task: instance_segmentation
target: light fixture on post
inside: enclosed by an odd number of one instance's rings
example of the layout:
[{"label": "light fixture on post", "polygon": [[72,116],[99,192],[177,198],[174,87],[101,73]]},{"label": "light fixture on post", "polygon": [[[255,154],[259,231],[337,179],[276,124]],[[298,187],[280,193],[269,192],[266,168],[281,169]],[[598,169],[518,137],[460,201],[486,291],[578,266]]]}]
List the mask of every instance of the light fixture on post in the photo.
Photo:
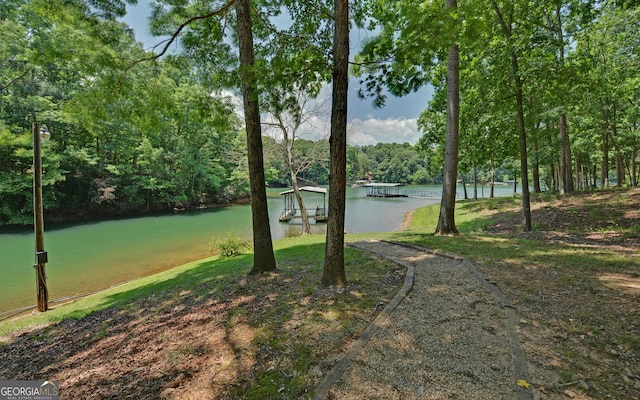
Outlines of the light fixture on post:
[{"label": "light fixture on post", "polygon": [[32,127],[33,131],[33,159],[34,183],[33,187],[34,203],[34,221],[35,243],[35,262],[34,267],[36,271],[37,295],[38,310],[43,312],[48,310],[48,290],[46,284],[46,276],[45,265],[48,260],[47,252],[44,249],[44,229],[43,212],[42,189],[42,173],[41,140],[49,140],[50,133],[46,125],[40,126],[35,120]]},{"label": "light fixture on post", "polygon": [[47,126],[43,124],[44,125],[41,125],[39,129],[40,135],[41,140],[46,141],[47,141],[50,139],[51,135],[49,131]]}]

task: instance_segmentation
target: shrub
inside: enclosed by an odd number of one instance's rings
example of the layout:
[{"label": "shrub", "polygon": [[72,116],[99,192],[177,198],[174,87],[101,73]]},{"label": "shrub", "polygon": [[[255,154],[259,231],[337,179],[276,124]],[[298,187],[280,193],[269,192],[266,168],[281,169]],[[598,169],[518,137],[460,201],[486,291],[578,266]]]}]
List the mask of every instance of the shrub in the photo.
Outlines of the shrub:
[{"label": "shrub", "polygon": [[230,232],[225,236],[214,236],[211,240],[209,246],[210,251],[213,255],[215,249],[217,249],[220,254],[227,257],[231,257],[241,253],[242,251],[250,248],[250,245],[248,241],[243,240],[232,232]]}]

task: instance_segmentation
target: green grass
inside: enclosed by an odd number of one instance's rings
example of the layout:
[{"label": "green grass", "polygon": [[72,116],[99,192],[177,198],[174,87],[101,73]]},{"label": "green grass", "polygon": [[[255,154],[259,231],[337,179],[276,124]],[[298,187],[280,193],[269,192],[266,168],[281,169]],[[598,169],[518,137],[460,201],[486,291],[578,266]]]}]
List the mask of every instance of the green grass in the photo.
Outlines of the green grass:
[{"label": "green grass", "polygon": [[46,312],[0,322],[0,336],[12,331],[35,325],[47,325],[71,318],[79,319],[97,311],[103,310],[109,307],[120,306],[125,307],[129,303],[153,293],[161,293],[170,289],[183,286],[190,287],[194,276],[199,276],[205,271],[215,266],[216,273],[212,275],[210,279],[204,282],[197,282],[196,286],[206,284],[215,284],[216,279],[233,276],[247,272],[243,266],[242,259],[248,256],[221,260],[217,257],[210,258],[186,264],[158,274],[132,281],[70,303],[58,306]]},{"label": "green grass", "polygon": [[[139,299],[147,297],[153,294],[160,297],[168,292],[182,289],[190,293],[208,293],[235,277],[247,274],[251,268],[252,256],[245,254],[229,258],[221,258],[217,256],[193,262],[150,276],[138,279],[64,305],[57,306],[45,313],[40,313],[12,319],[0,322],[0,335],[5,335],[10,332],[32,326],[40,326],[52,324],[71,318],[80,319],[94,312],[113,307],[127,308],[129,304]],[[315,241],[321,241],[322,237],[309,237],[305,238],[287,239],[273,245],[275,251],[290,247],[293,254],[302,253],[304,248]]]},{"label": "green grass", "polygon": [[[46,312],[0,321],[0,336],[22,329],[53,324],[69,319],[80,319],[90,314],[112,307],[119,307],[126,310],[134,301],[154,295],[156,301],[161,302],[163,297],[169,296],[171,292],[182,290],[189,294],[195,295],[211,293],[224,286],[231,280],[249,272],[252,262],[252,255],[242,254],[233,257],[223,257],[216,256],[193,262],[150,276],[138,279],[69,303],[57,306]],[[317,276],[322,267],[325,235],[311,235],[301,237],[287,238],[274,242],[274,251],[278,260],[278,268],[299,268],[311,267],[309,278],[305,283],[308,291],[312,291],[317,284]],[[359,262],[360,252],[346,250],[345,255],[345,263],[355,265]],[[371,233],[362,235],[349,235],[349,240],[362,240],[372,237]],[[350,280],[358,280],[357,270],[350,276]]]},{"label": "green grass", "polygon": [[[499,198],[465,202],[459,202],[456,207],[456,224],[461,236],[433,236],[437,223],[440,205],[436,204],[416,210],[412,222],[407,231],[390,234],[390,239],[425,247],[445,253],[455,254],[479,261],[506,261],[506,265],[521,267],[528,263],[557,266],[561,268],[579,266],[581,270],[608,269],[630,263],[640,266],[640,260],[631,260],[620,252],[610,249],[595,250],[585,247],[547,244],[541,245],[540,241],[533,239],[508,237],[501,235],[485,235],[486,228],[494,223],[493,217],[498,213],[512,213],[513,207],[520,207],[520,198]],[[627,230],[621,230],[622,234],[632,238],[640,229],[635,227]]]},{"label": "green grass", "polygon": [[[520,203],[519,198],[505,197],[503,198],[486,199],[479,201],[470,201],[458,202],[456,205],[456,214],[455,218],[456,226],[461,233],[473,233],[484,232],[487,226],[492,223],[491,215],[497,211],[503,210],[508,207],[512,207]],[[436,228],[439,216],[440,207],[439,203],[414,210],[412,221],[407,231],[413,232],[434,233]]]}]

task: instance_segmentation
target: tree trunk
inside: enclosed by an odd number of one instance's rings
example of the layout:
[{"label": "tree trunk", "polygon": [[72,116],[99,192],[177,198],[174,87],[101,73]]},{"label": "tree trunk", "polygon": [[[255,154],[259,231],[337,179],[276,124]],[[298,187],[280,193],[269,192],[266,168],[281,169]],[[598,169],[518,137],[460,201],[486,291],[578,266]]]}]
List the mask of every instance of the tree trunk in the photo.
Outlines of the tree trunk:
[{"label": "tree trunk", "polygon": [[523,92],[516,54],[512,52],[512,63],[516,92],[517,114],[520,148],[520,153],[522,196],[522,229],[525,233],[531,231],[531,213],[528,174],[528,168],[527,149],[526,132],[523,103]]},{"label": "tree trunk", "polygon": [[255,60],[254,55],[250,8],[250,0],[236,0],[236,7],[240,69],[241,74],[245,121],[247,134],[248,161],[252,212],[254,259],[253,268],[249,273],[253,274],[277,270],[273,249],[267,205],[260,118],[256,80],[253,69]]},{"label": "tree trunk", "polygon": [[601,188],[609,188],[609,180],[608,176],[609,172],[609,142],[608,138],[609,136],[607,130],[609,129],[605,129],[602,140],[602,149],[603,153],[601,169],[601,178],[600,180]]},{"label": "tree trunk", "polygon": [[582,166],[578,157],[575,157],[575,175],[574,190],[576,191],[580,191],[581,189],[583,176],[582,171]]},{"label": "tree trunk", "polygon": [[[443,188],[439,218],[435,233],[439,235],[447,235],[458,234],[454,219],[455,210],[458,156],[459,132],[460,98],[459,57],[459,48],[457,43],[450,47],[449,52],[446,82],[447,90],[447,110],[446,133],[445,154]],[[457,0],[446,0],[446,9],[457,8]]]},{"label": "tree trunk", "polygon": [[490,194],[490,198],[494,198],[495,190],[495,161],[492,157],[491,159],[491,183]]},{"label": "tree trunk", "polygon": [[[574,192],[574,183],[572,173],[573,167],[568,129],[568,119],[566,113],[562,112],[559,118],[560,138],[560,158],[559,173],[561,185],[559,189],[561,194],[568,194]],[[560,70],[564,68],[565,57],[564,40],[564,35],[562,21],[562,13],[561,4],[557,2],[555,12],[559,48],[558,61]]]},{"label": "tree trunk", "polygon": [[636,188],[637,184],[637,167],[636,160],[638,147],[634,144],[633,149],[632,147],[631,168],[631,173],[630,171],[631,179],[631,186]]},{"label": "tree trunk", "polygon": [[302,223],[302,227],[300,235],[308,235],[311,231],[308,213],[299,190],[299,186],[294,164],[293,148],[295,139],[295,134],[291,134],[293,138],[289,139],[287,130],[283,126],[282,130],[284,137],[284,143],[286,148],[289,171],[292,182],[293,191],[301,213]]},{"label": "tree trunk", "polygon": [[620,188],[624,186],[625,180],[625,174],[624,161],[621,153],[616,149],[615,157],[616,167],[616,187]]},{"label": "tree trunk", "polygon": [[467,200],[468,200],[468,195],[466,187],[466,183],[464,178],[464,174],[460,174],[462,189],[463,187],[464,199]]},{"label": "tree trunk", "polygon": [[299,189],[299,185],[297,179],[297,177],[294,172],[292,175],[292,184],[294,192],[294,196],[295,196],[299,206],[301,214],[302,223],[302,227],[300,235],[308,235],[311,231],[309,219],[309,216]]},{"label": "tree trunk", "polygon": [[540,184],[540,167],[539,163],[538,144],[537,140],[534,140],[532,143],[534,154],[533,178],[533,183],[534,193],[540,193],[542,192]]},{"label": "tree trunk", "polygon": [[35,262],[34,266],[36,273],[37,305],[38,311],[43,312],[48,311],[48,302],[49,294],[46,282],[46,269],[47,255],[44,245],[44,226],[42,184],[42,163],[41,148],[40,125],[34,121],[32,125],[33,141],[33,170],[34,174],[33,181],[34,217],[35,247]]},{"label": "tree trunk", "polygon": [[473,174],[474,192],[474,200],[478,201],[478,187],[477,183],[478,179],[477,174],[477,168],[474,162],[473,167]]},{"label": "tree trunk", "polygon": [[569,141],[567,116],[563,113],[560,117],[560,156],[559,175],[561,184],[559,189],[561,194],[570,194],[573,190],[573,179],[572,175],[573,165],[571,158],[570,141]]},{"label": "tree trunk", "polygon": [[344,266],[344,235],[346,184],[346,149],[348,77],[349,34],[349,13],[348,0],[334,0],[334,20],[335,28],[333,46],[333,85],[330,144],[330,164],[328,216],[324,267],[322,281],[323,286],[334,285],[344,287],[347,283]]},{"label": "tree trunk", "polygon": [[615,151],[616,173],[616,187],[623,187],[626,179],[625,176],[624,158],[622,154],[622,150],[618,143],[617,136],[618,138],[617,125],[617,104],[614,100],[612,110],[611,137],[613,142]]},{"label": "tree trunk", "polygon": [[523,87],[518,64],[518,60],[515,46],[512,42],[512,30],[511,26],[507,25],[496,1],[492,0],[492,4],[497,16],[503,32],[510,44],[511,59],[517,110],[517,126],[519,134],[521,172],[522,178],[522,230],[526,232],[531,231],[531,213],[528,174],[527,147],[523,100]]},{"label": "tree trunk", "polygon": [[586,191],[592,189],[591,180],[591,162],[589,157],[588,157],[584,160],[586,160],[586,164],[584,168],[584,190]]}]

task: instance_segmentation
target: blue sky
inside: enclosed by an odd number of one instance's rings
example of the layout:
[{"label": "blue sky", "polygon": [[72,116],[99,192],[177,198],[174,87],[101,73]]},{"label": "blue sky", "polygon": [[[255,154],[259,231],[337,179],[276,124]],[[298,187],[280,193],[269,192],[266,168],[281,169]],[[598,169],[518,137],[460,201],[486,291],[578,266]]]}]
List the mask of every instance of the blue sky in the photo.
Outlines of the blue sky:
[{"label": "blue sky", "polygon": [[[420,91],[401,98],[390,96],[385,107],[377,109],[372,106],[371,100],[360,100],[357,95],[359,84],[357,79],[351,79],[349,89],[348,120],[349,118],[348,135],[349,143],[355,145],[367,145],[379,143],[404,142],[415,144],[421,135],[417,128],[417,119],[421,111],[426,108],[431,94],[430,89],[425,88]],[[138,41],[142,42],[145,48],[150,48],[157,44],[161,39],[150,35],[148,31],[148,23],[147,19],[149,14],[148,0],[139,0],[137,5],[128,5],[128,13],[122,20],[133,28]],[[323,115],[319,115],[316,122],[310,125],[307,129],[315,132],[316,137],[326,134],[328,127],[329,114],[327,110]],[[361,40],[366,39],[368,32],[364,31],[354,31],[351,36],[352,55],[358,52]],[[330,95],[330,91],[326,91],[326,96]]]}]

